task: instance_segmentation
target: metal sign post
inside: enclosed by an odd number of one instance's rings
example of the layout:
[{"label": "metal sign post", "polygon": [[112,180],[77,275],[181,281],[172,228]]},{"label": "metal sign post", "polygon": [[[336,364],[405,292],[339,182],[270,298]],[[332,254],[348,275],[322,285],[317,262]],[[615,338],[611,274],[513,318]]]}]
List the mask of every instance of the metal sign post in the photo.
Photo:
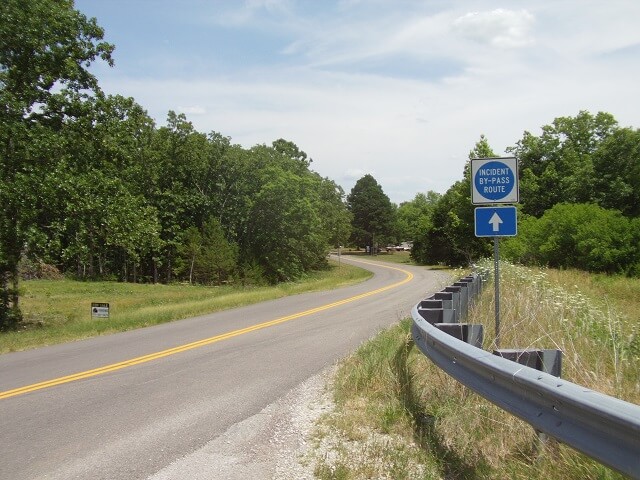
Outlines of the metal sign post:
[{"label": "metal sign post", "polygon": [[494,274],[495,296],[495,343],[496,349],[500,348],[500,312],[499,275],[499,237],[494,237]]},{"label": "metal sign post", "polygon": [[472,204],[479,205],[486,205],[493,204],[493,206],[480,207],[475,209],[475,236],[480,237],[494,237],[494,275],[495,297],[495,342],[496,348],[500,348],[500,283],[499,260],[499,238],[503,236],[515,236],[517,232],[517,211],[515,206],[496,206],[495,204],[519,203],[518,167],[516,158],[511,157],[507,158],[493,158],[471,159],[471,167],[472,177],[471,186]]}]

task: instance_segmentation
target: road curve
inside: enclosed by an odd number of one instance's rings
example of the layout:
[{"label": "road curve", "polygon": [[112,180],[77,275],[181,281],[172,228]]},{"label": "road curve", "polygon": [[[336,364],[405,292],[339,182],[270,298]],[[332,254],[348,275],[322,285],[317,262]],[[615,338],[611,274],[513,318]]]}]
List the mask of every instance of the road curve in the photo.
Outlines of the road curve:
[{"label": "road curve", "polygon": [[330,291],[298,295],[255,305],[118,334],[0,356],[0,479],[141,479],[149,477],[177,459],[194,452],[232,427],[257,413],[308,378],[334,363],[381,329],[410,315],[411,307],[430,292],[437,291],[450,281],[446,274],[421,268],[343,257],[341,261],[357,264],[374,272],[374,277],[365,283]]}]

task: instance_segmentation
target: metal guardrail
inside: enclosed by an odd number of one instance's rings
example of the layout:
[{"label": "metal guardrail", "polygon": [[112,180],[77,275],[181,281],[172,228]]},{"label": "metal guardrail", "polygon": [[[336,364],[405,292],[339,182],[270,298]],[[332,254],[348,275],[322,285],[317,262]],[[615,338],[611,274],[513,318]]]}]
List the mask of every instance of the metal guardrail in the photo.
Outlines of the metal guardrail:
[{"label": "metal guardrail", "polygon": [[[454,295],[446,295],[441,307],[437,302],[436,295],[414,306],[412,310],[412,334],[416,346],[439,367],[451,376],[504,410],[520,418],[535,428],[610,467],[634,478],[640,479],[640,406],[602,394],[481,349],[482,341],[482,326],[457,323],[468,315],[463,302]],[[466,297],[467,304],[472,303],[481,290],[482,277],[476,276],[463,279],[467,286],[447,293],[458,293],[459,297]],[[446,311],[455,309],[456,303],[460,309],[459,313]]]}]

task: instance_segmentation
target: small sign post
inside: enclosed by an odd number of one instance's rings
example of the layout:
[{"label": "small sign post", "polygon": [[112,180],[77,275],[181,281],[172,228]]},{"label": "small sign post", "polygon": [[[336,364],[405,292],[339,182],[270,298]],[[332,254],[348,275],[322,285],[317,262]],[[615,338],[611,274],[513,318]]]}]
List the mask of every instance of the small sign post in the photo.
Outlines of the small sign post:
[{"label": "small sign post", "polygon": [[109,318],[109,303],[97,303],[93,302],[95,303],[91,303],[91,318]]},{"label": "small sign post", "polygon": [[494,237],[494,273],[495,295],[495,340],[496,348],[500,347],[500,305],[499,282],[499,237],[504,236],[515,236],[517,232],[517,221],[516,210],[514,206],[500,207],[494,206],[499,204],[519,203],[519,191],[517,158],[512,157],[505,158],[481,158],[471,159],[471,197],[473,205],[493,205],[491,208],[475,208],[475,236],[480,237]]}]

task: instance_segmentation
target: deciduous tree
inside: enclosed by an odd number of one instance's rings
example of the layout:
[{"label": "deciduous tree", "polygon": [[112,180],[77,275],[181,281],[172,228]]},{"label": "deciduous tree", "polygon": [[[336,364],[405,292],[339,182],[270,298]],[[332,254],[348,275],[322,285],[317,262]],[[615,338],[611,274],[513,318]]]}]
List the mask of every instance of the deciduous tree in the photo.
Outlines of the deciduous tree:
[{"label": "deciduous tree", "polygon": [[518,158],[521,175],[520,196],[524,212],[539,217],[555,204],[565,202],[574,203],[595,202],[595,183],[596,179],[592,156],[602,142],[618,128],[617,123],[613,116],[607,113],[600,112],[594,115],[582,110],[576,117],[558,117],[549,125],[542,126],[542,133],[539,137],[525,131],[522,139],[515,146],[507,149]]},{"label": "deciduous tree", "polygon": [[111,64],[112,45],[102,41],[104,33],[94,19],[89,19],[74,9],[72,0],[4,0],[0,5],[0,106],[0,202],[3,206],[0,216],[0,329],[12,328],[22,319],[18,303],[18,263],[30,221],[35,213],[29,205],[22,204],[23,192],[15,189],[25,185],[21,178],[30,174],[35,160],[29,154],[30,145],[41,123],[41,107],[56,101],[63,109],[67,99],[77,95],[86,95],[98,89],[97,79],[86,68],[98,57]]},{"label": "deciduous tree", "polygon": [[[479,258],[486,256],[490,251],[490,243],[485,239],[475,237],[474,228],[474,207],[471,202],[471,180],[470,163],[464,166],[463,179],[452,185],[438,201],[433,208],[431,219],[431,226],[422,235],[418,235],[412,249],[412,257],[421,263],[432,264],[442,263],[450,265],[466,265]],[[479,140],[469,154],[469,158],[489,158],[497,156],[489,145],[485,136],[481,135]]]}]

